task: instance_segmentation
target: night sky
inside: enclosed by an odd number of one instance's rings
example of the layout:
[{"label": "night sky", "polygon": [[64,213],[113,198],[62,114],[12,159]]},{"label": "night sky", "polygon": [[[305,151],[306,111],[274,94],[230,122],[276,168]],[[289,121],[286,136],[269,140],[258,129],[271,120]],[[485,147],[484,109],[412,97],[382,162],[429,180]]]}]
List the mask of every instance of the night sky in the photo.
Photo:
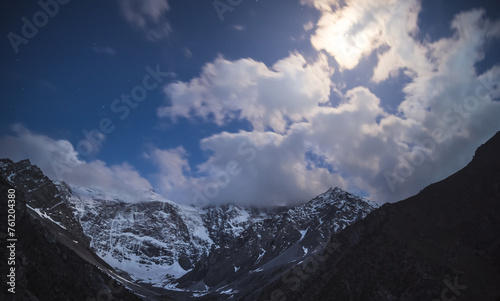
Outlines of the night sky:
[{"label": "night sky", "polygon": [[23,1],[6,0],[1,3],[1,81],[0,156],[16,161],[28,158],[54,180],[63,180],[71,185],[121,192],[137,202],[141,191],[151,189],[178,203],[199,205],[233,203],[259,206],[297,204],[337,186],[382,204],[402,199],[457,171],[470,161],[476,148],[500,129],[500,8],[492,1],[415,1],[377,0],[355,1],[319,0],[215,0],[151,0],[97,1],[59,0]]}]

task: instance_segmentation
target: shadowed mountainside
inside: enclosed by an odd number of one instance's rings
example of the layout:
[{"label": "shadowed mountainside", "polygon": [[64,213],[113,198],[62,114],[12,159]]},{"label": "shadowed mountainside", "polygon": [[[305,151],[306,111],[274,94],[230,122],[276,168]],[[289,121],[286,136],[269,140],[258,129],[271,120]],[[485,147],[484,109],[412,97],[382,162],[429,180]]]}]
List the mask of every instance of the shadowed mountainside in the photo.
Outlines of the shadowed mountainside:
[{"label": "shadowed mountainside", "polygon": [[277,300],[484,300],[500,301],[500,131],[485,144],[478,148],[472,161],[464,168],[450,177],[429,186],[416,195],[394,204],[387,204],[369,214],[365,219],[332,236],[324,251],[315,255],[313,260],[305,262],[288,272],[261,291],[244,297],[244,299]]}]

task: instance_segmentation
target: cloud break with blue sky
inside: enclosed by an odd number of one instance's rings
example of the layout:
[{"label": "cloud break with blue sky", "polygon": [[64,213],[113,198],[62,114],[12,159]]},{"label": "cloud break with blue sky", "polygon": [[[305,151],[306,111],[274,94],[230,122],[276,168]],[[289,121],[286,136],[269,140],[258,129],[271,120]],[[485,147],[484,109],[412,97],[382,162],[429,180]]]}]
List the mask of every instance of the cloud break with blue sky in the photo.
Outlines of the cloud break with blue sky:
[{"label": "cloud break with blue sky", "polygon": [[494,1],[365,0],[361,1],[311,0],[290,1],[278,0],[153,0],[93,1],[59,0],[21,1],[2,1],[1,83],[0,156],[16,161],[28,158],[54,180],[62,180],[71,185],[88,187],[130,195],[130,201],[140,200],[140,191],[151,189],[178,203],[204,205],[231,203],[260,206],[291,205],[304,202],[334,185],[382,204],[402,199],[462,168],[473,156],[475,149],[500,129],[500,8]]}]

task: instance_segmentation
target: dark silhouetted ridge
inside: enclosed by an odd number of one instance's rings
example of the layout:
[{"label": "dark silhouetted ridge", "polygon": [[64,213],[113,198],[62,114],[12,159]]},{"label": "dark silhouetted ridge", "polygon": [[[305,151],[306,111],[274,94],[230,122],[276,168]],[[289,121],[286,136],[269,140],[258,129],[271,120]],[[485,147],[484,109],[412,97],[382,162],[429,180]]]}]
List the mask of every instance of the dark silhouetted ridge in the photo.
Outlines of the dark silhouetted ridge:
[{"label": "dark silhouetted ridge", "polygon": [[289,271],[261,292],[257,292],[246,299],[277,300],[423,300],[500,300],[500,132],[478,148],[471,162],[461,170],[447,178],[423,189],[419,194],[394,204],[387,204],[369,214],[366,218],[333,235],[324,252],[318,253],[313,262]]}]

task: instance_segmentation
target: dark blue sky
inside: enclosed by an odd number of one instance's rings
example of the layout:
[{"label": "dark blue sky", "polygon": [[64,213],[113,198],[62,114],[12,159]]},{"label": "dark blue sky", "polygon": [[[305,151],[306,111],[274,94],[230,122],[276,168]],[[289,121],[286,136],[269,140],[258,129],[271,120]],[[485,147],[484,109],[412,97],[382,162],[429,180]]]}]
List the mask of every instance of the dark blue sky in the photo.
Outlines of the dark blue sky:
[{"label": "dark blue sky", "polygon": [[[396,200],[457,169],[474,148],[490,134],[499,129],[494,121],[482,126],[468,118],[446,144],[441,144],[413,174],[397,181],[398,192],[388,184],[386,173],[401,164],[400,156],[412,154],[410,139],[429,136],[442,122],[447,106],[432,102],[468,96],[468,89],[458,93],[450,81],[461,87],[467,81],[474,92],[476,79],[499,63],[498,21],[500,11],[494,1],[409,1],[418,8],[417,13],[405,6],[390,16],[376,10],[386,5],[389,11],[395,7],[394,1],[386,1],[366,10],[349,2],[336,7],[325,8],[322,0],[293,1],[275,0],[245,1],[219,16],[212,1],[187,0],[109,1],[39,1],[59,8],[28,42],[13,46],[12,34],[23,36],[23,16],[31,22],[45,22],[40,4],[35,1],[2,1],[0,24],[2,31],[1,79],[2,105],[0,124],[0,137],[4,137],[2,155],[13,157],[28,157],[43,167],[41,160],[58,160],[50,143],[67,140],[78,154],[74,159],[90,166],[96,162],[116,173],[117,166],[127,166],[137,176],[168,197],[180,202],[190,203],[192,186],[201,189],[210,184],[209,170],[223,170],[226,162],[234,160],[243,167],[243,173],[231,179],[229,185],[220,185],[213,202],[238,202],[240,187],[251,186],[253,192],[241,202],[252,203],[252,198],[266,199],[265,195],[282,195],[280,202],[296,202],[322,192],[330,186],[339,186],[381,202]],[[144,100],[135,103],[125,118],[112,109],[113,102],[142,84],[149,68],[169,72],[156,87],[148,91]],[[280,142],[257,152],[257,159],[249,164],[228,149],[241,138],[249,139],[262,130],[279,135]],[[113,130],[86,155],[78,145],[85,137],[82,132],[98,128],[103,119],[110,120]],[[459,13],[468,14],[457,22],[484,38],[476,41],[449,26]],[[380,100],[373,124],[362,118],[372,119],[359,109],[373,96]],[[495,92],[491,90],[490,103],[473,112],[475,120],[496,111]],[[421,102],[424,94],[430,113],[424,117],[407,109]],[[394,24],[402,24],[416,15],[417,24],[401,25],[401,31],[412,37],[409,43],[394,32]],[[341,48],[361,50],[354,63],[342,59]],[[463,64],[463,73],[471,76],[458,79],[445,66]],[[467,146],[457,158],[444,159],[450,147]],[[449,55],[441,49],[444,42],[455,43],[456,56]],[[443,94],[435,96],[425,84],[441,82],[429,78],[443,79],[443,84],[432,91]],[[368,43],[348,46],[350,32]],[[382,66],[382,56],[394,49],[394,60]],[[320,112],[306,103],[326,103],[328,111]],[[62,178],[77,185],[86,174],[82,171],[78,176]],[[336,37],[343,29],[361,28],[359,32],[345,31],[345,39]],[[356,113],[341,105],[358,103]],[[482,14],[473,17],[474,9],[482,9]],[[37,141],[29,144],[26,132]],[[255,204],[273,203],[276,197]],[[382,72],[392,65],[389,77]],[[277,112],[281,117],[269,117],[270,112]],[[374,80],[377,67],[382,75]],[[343,20],[335,14],[344,10]],[[360,87],[370,92],[361,96]],[[368,22],[373,16],[379,23]],[[402,119],[395,123],[391,116]],[[273,179],[263,180],[263,174]]]},{"label": "dark blue sky", "polygon": [[[2,47],[5,51],[2,57],[2,83],[5,93],[3,117],[1,121],[1,134],[8,134],[10,125],[20,122],[28,128],[57,139],[66,139],[75,145],[82,139],[82,130],[96,128],[102,117],[111,117],[117,128],[107,139],[102,152],[93,156],[112,164],[127,161],[150,168],[140,155],[145,144],[150,143],[165,147],[182,145],[195,154],[193,163],[200,162],[199,140],[221,130],[234,131],[240,128],[249,128],[245,122],[236,122],[224,127],[207,124],[200,125],[183,120],[173,129],[156,118],[156,108],[166,101],[160,87],[149,93],[146,100],[133,110],[126,120],[115,120],[117,115],[110,110],[111,103],[123,93],[129,93],[134,86],[140,83],[146,72],[144,67],[160,65],[162,71],[174,72],[176,76],[165,81],[181,80],[186,81],[197,75],[204,64],[216,58],[219,54],[230,60],[249,57],[270,65],[286,55],[293,49],[301,49],[305,52],[311,51],[307,41],[293,42],[289,38],[301,30],[303,24],[318,17],[318,11],[298,5],[284,5],[285,1],[247,1],[236,7],[234,11],[223,13],[224,21],[220,20],[211,2],[207,1],[170,1],[171,10],[165,14],[174,31],[164,40],[150,43],[139,31],[134,31],[120,15],[118,4],[112,1],[73,1],[60,7],[60,11],[26,44],[19,44],[19,53],[15,54],[8,38],[2,39]],[[42,8],[33,1],[6,1],[9,5],[3,12],[2,22],[3,36],[7,36],[8,32],[21,33],[22,16],[31,17]],[[94,52],[93,47],[114,49],[112,54]],[[193,54],[190,58],[184,54],[186,47]],[[245,26],[245,30],[239,31],[234,26]],[[276,18],[277,14],[287,16]],[[164,126],[172,130],[164,130]]]}]

